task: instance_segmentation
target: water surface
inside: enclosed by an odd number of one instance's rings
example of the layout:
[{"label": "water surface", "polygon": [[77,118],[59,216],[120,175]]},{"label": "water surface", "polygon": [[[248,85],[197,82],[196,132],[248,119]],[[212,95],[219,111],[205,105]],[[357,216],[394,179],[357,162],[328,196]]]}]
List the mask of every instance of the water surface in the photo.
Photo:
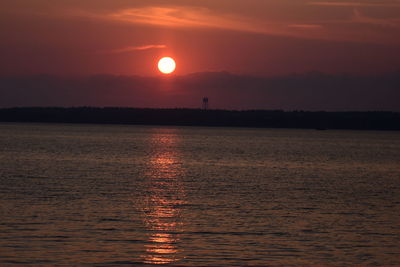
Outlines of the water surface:
[{"label": "water surface", "polygon": [[400,265],[400,132],[373,132],[179,127],[166,127],[36,124],[0,124],[0,265],[9,265],[13,263],[39,265],[70,264],[161,264],[189,266],[310,266],[353,266]]}]

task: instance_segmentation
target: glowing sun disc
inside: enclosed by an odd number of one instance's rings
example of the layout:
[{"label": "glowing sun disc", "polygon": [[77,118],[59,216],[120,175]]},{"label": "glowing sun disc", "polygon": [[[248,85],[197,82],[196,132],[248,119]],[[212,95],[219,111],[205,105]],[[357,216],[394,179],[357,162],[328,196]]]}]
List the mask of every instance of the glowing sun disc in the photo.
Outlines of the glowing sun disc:
[{"label": "glowing sun disc", "polygon": [[175,68],[176,68],[176,64],[174,60],[172,58],[168,57],[163,57],[165,58],[160,59],[158,63],[158,67],[159,71],[165,74],[169,74],[173,72],[174,72]]}]

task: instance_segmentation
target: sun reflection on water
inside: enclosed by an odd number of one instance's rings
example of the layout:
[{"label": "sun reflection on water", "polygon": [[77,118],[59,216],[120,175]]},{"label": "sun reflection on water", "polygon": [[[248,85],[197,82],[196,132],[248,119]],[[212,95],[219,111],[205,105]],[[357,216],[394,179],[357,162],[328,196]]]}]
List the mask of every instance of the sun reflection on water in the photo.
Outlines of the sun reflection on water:
[{"label": "sun reflection on water", "polygon": [[145,209],[145,218],[149,233],[148,243],[145,246],[144,263],[157,264],[168,264],[179,260],[179,250],[178,246],[179,240],[179,233],[182,225],[181,218],[181,205],[184,204],[184,189],[180,179],[184,173],[181,165],[179,152],[177,149],[177,135],[171,130],[164,130],[154,134],[151,138],[152,153],[148,162],[148,168],[146,174],[148,181],[148,197]]}]

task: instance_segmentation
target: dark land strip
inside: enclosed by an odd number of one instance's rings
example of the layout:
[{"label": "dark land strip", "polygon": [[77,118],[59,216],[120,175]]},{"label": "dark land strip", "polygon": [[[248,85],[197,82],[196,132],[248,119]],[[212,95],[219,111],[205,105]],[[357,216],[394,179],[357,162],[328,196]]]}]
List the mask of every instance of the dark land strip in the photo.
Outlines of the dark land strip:
[{"label": "dark land strip", "polygon": [[52,107],[21,107],[19,108],[4,108],[0,109],[0,122],[29,122],[52,123],[74,123],[152,125],[200,126],[245,127],[272,128],[296,128],[324,130],[329,129],[379,130],[400,130],[400,112],[329,112],[293,111],[271,110],[245,110],[241,111],[229,110],[175,109],[126,108],[108,107],[104,108],[90,107],[76,107],[72,108]]}]

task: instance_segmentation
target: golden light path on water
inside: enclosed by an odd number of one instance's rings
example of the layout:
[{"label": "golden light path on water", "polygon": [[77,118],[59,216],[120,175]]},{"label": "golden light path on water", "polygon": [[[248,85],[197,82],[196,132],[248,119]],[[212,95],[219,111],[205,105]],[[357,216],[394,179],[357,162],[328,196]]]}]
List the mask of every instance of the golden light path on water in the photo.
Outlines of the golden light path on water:
[{"label": "golden light path on water", "polygon": [[182,224],[180,219],[181,215],[181,211],[180,206],[184,204],[184,190],[183,185],[180,179],[184,173],[180,165],[180,155],[176,148],[177,136],[172,129],[161,130],[151,136],[150,142],[152,147],[152,151],[148,165],[148,169],[145,176],[148,181],[148,198],[145,205],[145,222],[150,234],[143,258],[143,263],[154,264],[167,264],[180,260],[178,256],[179,249],[177,245],[179,241],[178,233],[181,231]]}]

